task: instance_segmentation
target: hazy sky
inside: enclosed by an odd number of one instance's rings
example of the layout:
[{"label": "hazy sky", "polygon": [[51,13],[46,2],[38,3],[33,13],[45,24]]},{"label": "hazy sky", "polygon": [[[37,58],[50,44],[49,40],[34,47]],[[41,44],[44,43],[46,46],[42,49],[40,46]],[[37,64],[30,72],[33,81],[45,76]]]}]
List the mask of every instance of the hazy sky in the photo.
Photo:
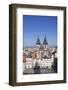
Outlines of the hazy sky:
[{"label": "hazy sky", "polygon": [[24,34],[24,39],[23,37],[24,41],[24,46],[27,47],[31,47],[36,45],[37,36],[38,37],[39,37],[42,44],[45,36],[46,36],[49,47],[57,46],[57,17],[55,16],[38,16],[28,15],[24,15],[23,18],[24,26],[23,24]]}]

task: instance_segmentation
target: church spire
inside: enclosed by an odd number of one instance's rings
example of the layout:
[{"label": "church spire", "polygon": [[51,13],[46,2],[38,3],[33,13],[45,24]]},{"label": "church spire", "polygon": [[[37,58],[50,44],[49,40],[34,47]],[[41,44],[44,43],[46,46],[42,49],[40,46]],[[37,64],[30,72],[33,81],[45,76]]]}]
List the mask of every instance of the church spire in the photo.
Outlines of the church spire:
[{"label": "church spire", "polygon": [[38,45],[40,45],[40,43],[41,45],[40,40],[38,36],[36,43]]},{"label": "church spire", "polygon": [[46,35],[44,38],[43,45],[47,45],[48,43],[47,42]]}]

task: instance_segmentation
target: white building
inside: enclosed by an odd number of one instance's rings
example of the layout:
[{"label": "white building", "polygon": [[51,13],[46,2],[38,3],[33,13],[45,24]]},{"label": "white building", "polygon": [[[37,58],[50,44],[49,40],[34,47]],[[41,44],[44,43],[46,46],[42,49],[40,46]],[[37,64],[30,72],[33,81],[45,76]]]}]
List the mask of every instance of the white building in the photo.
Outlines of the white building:
[{"label": "white building", "polygon": [[25,67],[26,69],[31,68],[32,68],[33,65],[32,58],[26,58]]}]

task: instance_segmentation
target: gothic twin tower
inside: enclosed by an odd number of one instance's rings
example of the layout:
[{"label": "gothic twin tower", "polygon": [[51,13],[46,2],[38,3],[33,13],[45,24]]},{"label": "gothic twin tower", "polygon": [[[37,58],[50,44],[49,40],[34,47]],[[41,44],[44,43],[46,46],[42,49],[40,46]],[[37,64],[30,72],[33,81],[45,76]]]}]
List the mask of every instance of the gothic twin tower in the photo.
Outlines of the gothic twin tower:
[{"label": "gothic twin tower", "polygon": [[39,48],[44,49],[42,48],[47,49],[48,47],[48,43],[46,37],[44,37],[44,39],[43,43],[41,43],[39,38],[38,36],[36,43],[36,47]]}]

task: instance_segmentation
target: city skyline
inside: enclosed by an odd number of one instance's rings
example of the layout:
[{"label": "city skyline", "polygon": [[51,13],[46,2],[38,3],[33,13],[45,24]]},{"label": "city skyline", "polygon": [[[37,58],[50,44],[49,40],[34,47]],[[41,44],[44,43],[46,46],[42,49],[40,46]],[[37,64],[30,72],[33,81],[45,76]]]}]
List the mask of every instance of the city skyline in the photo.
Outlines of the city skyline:
[{"label": "city skyline", "polygon": [[51,47],[57,46],[57,17],[55,16],[38,16],[28,15],[24,15],[23,17],[23,21],[24,25],[23,28],[24,32],[23,30],[24,36],[23,40],[24,38],[24,47],[34,47],[36,45],[36,41],[39,36],[39,38],[41,43],[43,43],[43,42],[45,35],[48,43],[48,46]]}]

